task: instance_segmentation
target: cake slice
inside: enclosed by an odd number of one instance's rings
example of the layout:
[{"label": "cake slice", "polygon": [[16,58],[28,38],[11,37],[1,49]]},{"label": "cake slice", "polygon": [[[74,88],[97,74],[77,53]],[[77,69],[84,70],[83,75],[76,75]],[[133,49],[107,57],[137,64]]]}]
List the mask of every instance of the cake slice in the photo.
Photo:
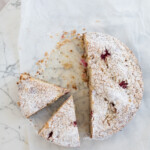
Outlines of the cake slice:
[{"label": "cake slice", "polygon": [[75,109],[74,105],[73,98],[71,95],[64,103],[57,111],[57,112],[53,114],[53,115],[49,120],[39,132],[39,135],[51,142],[58,145],[68,147],[79,147],[80,145],[78,130],[77,125],[76,117],[75,113]]},{"label": "cake slice", "polygon": [[18,105],[20,106],[21,110],[24,115],[24,116],[29,117],[34,114],[38,111],[47,106],[47,105],[52,103],[65,94],[69,92],[68,89],[62,88],[53,84],[50,84],[41,80],[33,78],[29,74],[25,73],[20,75],[20,80],[18,83],[18,87],[19,99]]},{"label": "cake slice", "polygon": [[86,54],[86,59],[88,66],[87,70],[88,70],[89,81],[90,97],[91,119],[91,137],[94,139],[102,140],[107,138],[123,128],[136,112],[138,110],[140,103],[142,99],[143,91],[143,87],[142,74],[136,58],[132,52],[129,48],[115,38],[111,36],[105,34],[99,33],[85,33],[83,39],[84,37],[84,42]]}]

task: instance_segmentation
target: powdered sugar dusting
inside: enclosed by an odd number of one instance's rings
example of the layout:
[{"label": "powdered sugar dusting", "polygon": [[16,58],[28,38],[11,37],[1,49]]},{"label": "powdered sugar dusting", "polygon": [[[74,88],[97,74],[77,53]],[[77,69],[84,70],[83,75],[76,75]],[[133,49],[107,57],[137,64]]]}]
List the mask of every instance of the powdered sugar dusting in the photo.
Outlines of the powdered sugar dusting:
[{"label": "powdered sugar dusting", "polygon": [[59,98],[61,96],[65,94],[68,90],[57,86],[52,84],[47,83],[43,81],[33,78],[30,75],[26,74],[22,74],[21,77],[20,81],[18,85],[18,91],[20,100],[19,102],[22,113],[27,117],[28,117],[35,113],[41,109],[45,107],[49,104],[53,102]]},{"label": "powdered sugar dusting", "polygon": [[[97,139],[102,139],[106,138],[110,136],[114,133],[118,131],[125,126],[128,121],[132,118],[139,106],[143,93],[143,89],[142,74],[136,59],[132,52],[128,48],[115,38],[101,33],[88,33],[84,35],[88,66],[89,78],[90,78],[89,85],[90,90],[92,94],[91,99],[91,109],[93,112],[93,116],[91,119],[91,130],[92,138]],[[118,84],[123,83],[127,84],[122,86],[122,87]],[[106,50],[109,55],[105,56]],[[101,57],[103,53],[104,57]]]},{"label": "powdered sugar dusting", "polygon": [[[71,96],[59,109],[50,119],[42,129],[39,133],[39,135],[40,135],[46,139],[56,144],[67,147],[76,147],[80,146],[79,136],[78,132],[77,125],[74,125],[74,121],[76,123],[75,109],[74,106],[73,97]],[[49,133],[53,133],[51,137],[49,139]]]}]

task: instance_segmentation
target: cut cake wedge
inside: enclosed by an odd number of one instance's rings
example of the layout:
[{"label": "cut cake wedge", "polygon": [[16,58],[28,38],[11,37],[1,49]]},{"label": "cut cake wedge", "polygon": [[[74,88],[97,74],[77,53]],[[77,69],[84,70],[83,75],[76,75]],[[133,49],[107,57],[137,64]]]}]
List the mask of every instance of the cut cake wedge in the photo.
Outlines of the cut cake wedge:
[{"label": "cut cake wedge", "polygon": [[57,111],[57,112],[53,114],[53,115],[49,120],[39,132],[39,135],[51,142],[58,145],[66,147],[79,147],[80,145],[79,136],[76,119],[75,110],[73,99],[73,98],[71,95],[64,103]]},{"label": "cut cake wedge", "polygon": [[52,103],[65,94],[69,92],[69,90],[64,88],[62,88],[53,84],[50,84],[41,80],[33,78],[29,74],[25,73],[21,74],[19,83],[18,81],[18,86],[19,100],[18,104],[20,107],[22,112],[27,118],[34,114],[43,108],[47,106],[47,105]]}]

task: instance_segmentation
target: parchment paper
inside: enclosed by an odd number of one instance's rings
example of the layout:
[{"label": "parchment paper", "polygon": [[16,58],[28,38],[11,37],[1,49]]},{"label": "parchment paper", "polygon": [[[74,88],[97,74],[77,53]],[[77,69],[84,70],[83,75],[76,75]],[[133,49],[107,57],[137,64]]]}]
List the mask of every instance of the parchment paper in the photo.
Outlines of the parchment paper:
[{"label": "parchment paper", "polygon": [[[129,150],[146,150],[150,149],[150,126],[149,128],[150,120],[150,103],[149,98],[150,94],[149,89],[150,82],[149,78],[150,72],[149,60],[150,56],[149,46],[150,36],[150,29],[149,25],[150,21],[149,12],[149,8],[150,2],[145,0],[144,1],[128,0],[124,1],[114,0],[104,0],[106,1],[98,0],[92,0],[94,1],[86,0],[75,0],[77,1],[69,0],[63,0],[59,1],[53,0],[49,1],[39,0],[22,0],[22,20],[21,24],[19,42],[18,46],[20,53],[20,72],[27,72],[34,73],[37,69],[35,64],[38,60],[43,58],[45,52],[50,53],[54,48],[60,37],[56,33],[60,33],[63,31],[69,31],[75,29],[80,33],[82,32],[84,27],[88,31],[104,32],[108,34],[112,35],[116,37],[126,44],[134,53],[137,57],[142,68],[145,87],[144,96],[142,104],[137,114],[122,131],[118,133],[106,141],[102,141],[81,140],[81,148],[76,149],[84,149],[88,150],[93,149],[97,150],[102,149],[108,150],[109,149],[116,150],[120,149],[124,150],[128,149]],[[53,149],[65,149],[45,141],[36,134],[36,129],[32,127],[29,127],[28,136],[30,148],[33,150],[44,149],[44,150]],[[43,77],[48,80],[47,75]],[[55,82],[59,83],[57,80],[53,80]],[[51,61],[54,63],[54,60]]]}]

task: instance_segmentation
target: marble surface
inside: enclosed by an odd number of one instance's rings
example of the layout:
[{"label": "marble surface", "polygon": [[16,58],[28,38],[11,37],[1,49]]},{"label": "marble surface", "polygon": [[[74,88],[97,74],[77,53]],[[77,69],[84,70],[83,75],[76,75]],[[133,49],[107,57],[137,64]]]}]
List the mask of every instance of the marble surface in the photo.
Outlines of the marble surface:
[{"label": "marble surface", "polygon": [[[18,99],[16,82],[18,79],[20,72],[27,71],[31,71],[32,67],[37,60],[43,57],[45,51],[49,51],[53,46],[49,39],[49,35],[65,30],[77,29],[80,33],[80,28],[85,28],[89,31],[105,32],[117,37],[131,48],[137,57],[141,66],[143,73],[144,87],[145,87],[143,100],[140,109],[137,114],[122,131],[118,133],[111,138],[103,142],[97,141],[91,141],[85,140],[81,142],[81,148],[77,148],[84,150],[92,149],[99,150],[99,149],[112,150],[126,149],[131,150],[150,150],[150,103],[149,99],[150,95],[150,66],[149,64],[150,52],[148,48],[150,39],[150,20],[149,11],[150,1],[146,0],[140,1],[135,0],[131,1],[129,0],[123,1],[113,0],[115,1],[108,0],[104,1],[100,0],[94,0],[91,4],[91,0],[75,1],[67,0],[57,1],[53,0],[49,1],[39,0],[22,0],[22,20],[20,20],[20,6],[21,4],[19,0],[10,0],[5,7],[0,12],[0,150],[4,150],[13,149],[17,150],[60,149],[66,149],[49,143],[38,137],[34,129],[29,122],[22,116],[16,103]],[[18,41],[18,34],[19,36],[19,44]],[[20,21],[21,23],[21,29],[20,26]]]},{"label": "marble surface", "polygon": [[18,80],[19,74],[19,61],[17,47],[17,41],[19,29],[20,21],[20,2],[15,0],[16,1],[10,1],[0,12],[0,150],[6,150],[10,149],[23,150],[29,149],[28,146],[29,148],[27,137],[27,129],[28,123],[25,118],[23,118],[17,105],[16,104],[17,98],[18,100],[17,94],[17,90],[16,81]]},{"label": "marble surface", "polygon": [[0,0],[0,9],[1,11],[6,4],[7,4],[8,0]]}]

